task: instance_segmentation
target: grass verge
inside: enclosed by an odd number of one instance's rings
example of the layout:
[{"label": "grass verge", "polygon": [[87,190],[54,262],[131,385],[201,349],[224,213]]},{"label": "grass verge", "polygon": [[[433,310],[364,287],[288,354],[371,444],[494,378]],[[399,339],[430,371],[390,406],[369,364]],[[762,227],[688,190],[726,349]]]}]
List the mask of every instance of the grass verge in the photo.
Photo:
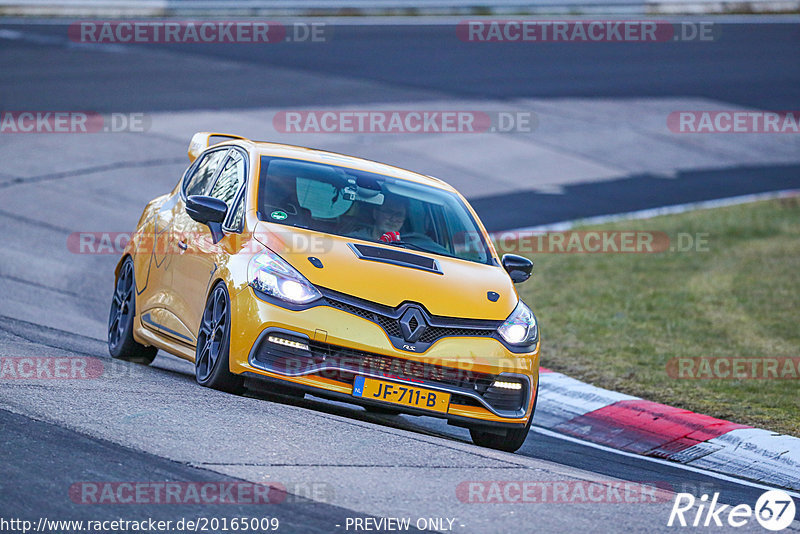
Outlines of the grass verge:
[{"label": "grass verge", "polygon": [[800,197],[789,198],[581,228],[577,230],[666,232],[672,246],[700,237],[707,242],[686,252],[569,254],[565,253],[526,253],[535,260],[534,278],[519,287],[521,295],[537,314],[542,334],[542,365],[598,386],[717,417],[800,437],[800,379],[683,379],[669,377],[666,364],[673,358],[701,357],[800,358]]}]

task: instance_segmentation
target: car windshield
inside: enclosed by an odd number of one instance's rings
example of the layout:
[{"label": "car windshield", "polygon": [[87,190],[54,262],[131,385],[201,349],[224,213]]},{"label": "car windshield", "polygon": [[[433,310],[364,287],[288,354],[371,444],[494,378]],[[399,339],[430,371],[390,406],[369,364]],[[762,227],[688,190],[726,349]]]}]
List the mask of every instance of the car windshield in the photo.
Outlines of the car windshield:
[{"label": "car windshield", "polygon": [[261,160],[259,184],[259,217],[265,221],[374,242],[386,242],[394,246],[487,264],[491,263],[491,256],[485,240],[474,219],[458,195],[438,188],[377,174],[332,165],[298,160],[263,156]]}]

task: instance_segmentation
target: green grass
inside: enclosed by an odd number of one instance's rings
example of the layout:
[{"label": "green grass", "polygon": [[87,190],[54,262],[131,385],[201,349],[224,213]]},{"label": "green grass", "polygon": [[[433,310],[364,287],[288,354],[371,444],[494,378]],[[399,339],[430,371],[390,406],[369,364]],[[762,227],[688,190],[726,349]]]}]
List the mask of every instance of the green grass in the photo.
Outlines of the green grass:
[{"label": "green grass", "polygon": [[673,242],[679,233],[707,233],[707,251],[666,252],[647,254],[526,254],[535,260],[534,278],[519,287],[523,298],[536,312],[542,333],[542,365],[595,385],[717,417],[800,437],[800,380],[693,380],[669,378],[665,366],[670,358],[703,356],[800,357],[800,201],[798,197],[596,226],[590,229],[654,231],[665,231]]}]

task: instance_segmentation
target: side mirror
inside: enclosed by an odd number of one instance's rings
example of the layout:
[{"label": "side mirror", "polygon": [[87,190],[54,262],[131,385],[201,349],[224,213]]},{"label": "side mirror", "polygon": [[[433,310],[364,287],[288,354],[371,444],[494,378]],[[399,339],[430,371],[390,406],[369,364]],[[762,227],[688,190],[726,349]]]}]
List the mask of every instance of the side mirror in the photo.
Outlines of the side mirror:
[{"label": "side mirror", "polygon": [[502,258],[502,266],[509,274],[514,283],[520,283],[526,281],[531,276],[534,263],[527,258],[518,255],[510,254],[505,254]]},{"label": "side mirror", "polygon": [[228,208],[226,203],[219,199],[213,197],[200,195],[190,195],[186,201],[186,212],[192,219],[200,223],[208,225],[215,243],[219,242],[224,235],[222,231],[222,223],[226,217]]},{"label": "side mirror", "polygon": [[198,195],[192,195],[187,198],[186,205],[187,214],[195,221],[205,224],[212,222],[222,223],[227,213],[227,204],[223,201],[213,197]]}]

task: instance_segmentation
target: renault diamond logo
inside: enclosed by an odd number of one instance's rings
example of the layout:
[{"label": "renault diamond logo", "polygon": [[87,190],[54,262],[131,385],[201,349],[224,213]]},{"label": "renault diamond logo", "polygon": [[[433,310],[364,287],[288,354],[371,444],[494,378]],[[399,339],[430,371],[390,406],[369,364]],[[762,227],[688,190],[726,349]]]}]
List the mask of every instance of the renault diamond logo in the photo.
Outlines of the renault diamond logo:
[{"label": "renault diamond logo", "polygon": [[413,307],[409,307],[399,320],[399,325],[404,339],[411,343],[415,342],[420,338],[427,328],[427,325],[420,309]]}]

